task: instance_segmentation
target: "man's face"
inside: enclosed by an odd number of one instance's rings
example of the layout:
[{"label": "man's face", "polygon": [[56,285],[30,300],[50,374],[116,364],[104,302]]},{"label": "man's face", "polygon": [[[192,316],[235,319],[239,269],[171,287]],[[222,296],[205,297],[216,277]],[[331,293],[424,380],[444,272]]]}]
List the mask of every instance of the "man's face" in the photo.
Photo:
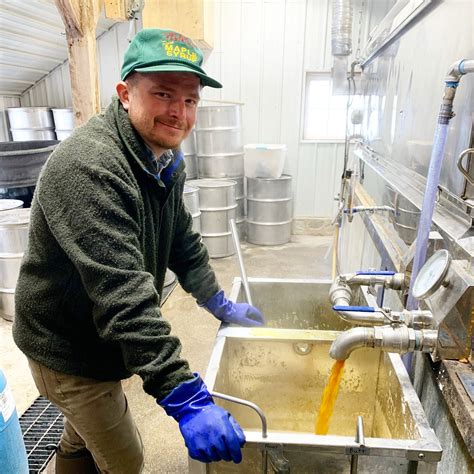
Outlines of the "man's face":
[{"label": "man's face", "polygon": [[127,111],[132,124],[149,147],[156,153],[160,153],[165,150],[178,147],[189,134],[195,123],[201,87],[199,78],[192,73],[159,72],[153,73],[134,74],[130,79],[117,85],[117,91],[122,104]]}]

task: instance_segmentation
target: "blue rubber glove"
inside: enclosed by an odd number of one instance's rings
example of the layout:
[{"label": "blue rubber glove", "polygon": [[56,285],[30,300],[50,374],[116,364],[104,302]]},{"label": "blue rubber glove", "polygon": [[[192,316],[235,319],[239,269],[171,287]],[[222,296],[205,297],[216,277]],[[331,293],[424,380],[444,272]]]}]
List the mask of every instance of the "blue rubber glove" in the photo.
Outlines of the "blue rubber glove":
[{"label": "blue rubber glove", "polygon": [[258,309],[246,303],[235,303],[226,299],[222,290],[211,297],[205,304],[201,305],[218,319],[224,322],[249,327],[258,326],[262,326],[265,322],[263,315]]},{"label": "blue rubber glove", "polygon": [[201,462],[207,463],[215,461],[232,461],[239,464],[242,459],[241,447],[245,444],[245,437],[241,428],[232,416],[222,408],[214,404],[212,397],[203,381],[197,373],[196,378],[182,383],[163,399],[157,403],[166,410],[167,415],[172,416],[179,424],[180,430],[191,458]]}]

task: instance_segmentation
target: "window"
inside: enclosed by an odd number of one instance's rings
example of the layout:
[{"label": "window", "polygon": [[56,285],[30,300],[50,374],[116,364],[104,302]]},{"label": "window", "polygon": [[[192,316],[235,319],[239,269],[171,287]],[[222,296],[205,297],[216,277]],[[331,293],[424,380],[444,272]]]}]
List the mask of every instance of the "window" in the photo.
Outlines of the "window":
[{"label": "window", "polygon": [[[346,120],[347,94],[333,95],[333,89],[331,73],[322,73],[308,72],[306,75],[306,82],[303,125],[303,140],[342,140],[345,138]],[[353,96],[351,100],[351,108],[362,99],[360,96]]]}]

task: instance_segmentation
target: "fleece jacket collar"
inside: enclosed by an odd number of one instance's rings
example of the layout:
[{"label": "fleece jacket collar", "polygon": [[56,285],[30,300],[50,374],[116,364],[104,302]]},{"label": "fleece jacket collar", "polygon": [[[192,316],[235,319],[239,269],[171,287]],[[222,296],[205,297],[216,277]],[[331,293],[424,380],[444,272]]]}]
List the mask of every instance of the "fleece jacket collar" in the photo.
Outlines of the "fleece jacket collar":
[{"label": "fleece jacket collar", "polygon": [[[149,152],[144,142],[131,123],[127,113],[121,104],[117,96],[115,96],[105,113],[105,117],[108,122],[116,125],[120,137],[130,155],[138,164],[145,173],[153,179],[157,180],[158,185],[164,187],[165,185],[161,179],[151,169],[149,161],[147,157]],[[172,187],[184,170],[185,166],[183,158],[181,153],[172,151],[174,156],[173,160],[168,166],[172,172],[166,173],[167,181],[166,183],[167,187]]]}]

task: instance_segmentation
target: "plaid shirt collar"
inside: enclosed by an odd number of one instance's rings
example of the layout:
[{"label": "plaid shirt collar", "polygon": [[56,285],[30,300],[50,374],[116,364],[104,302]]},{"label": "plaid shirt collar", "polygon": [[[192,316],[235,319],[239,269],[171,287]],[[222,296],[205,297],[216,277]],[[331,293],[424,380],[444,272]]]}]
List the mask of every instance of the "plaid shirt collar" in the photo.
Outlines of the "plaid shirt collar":
[{"label": "plaid shirt collar", "polygon": [[160,178],[161,173],[163,169],[167,167],[172,161],[174,156],[172,150],[168,150],[164,152],[161,156],[157,157],[150,148],[146,145],[147,155],[147,160],[150,165],[152,173],[155,177]]}]

